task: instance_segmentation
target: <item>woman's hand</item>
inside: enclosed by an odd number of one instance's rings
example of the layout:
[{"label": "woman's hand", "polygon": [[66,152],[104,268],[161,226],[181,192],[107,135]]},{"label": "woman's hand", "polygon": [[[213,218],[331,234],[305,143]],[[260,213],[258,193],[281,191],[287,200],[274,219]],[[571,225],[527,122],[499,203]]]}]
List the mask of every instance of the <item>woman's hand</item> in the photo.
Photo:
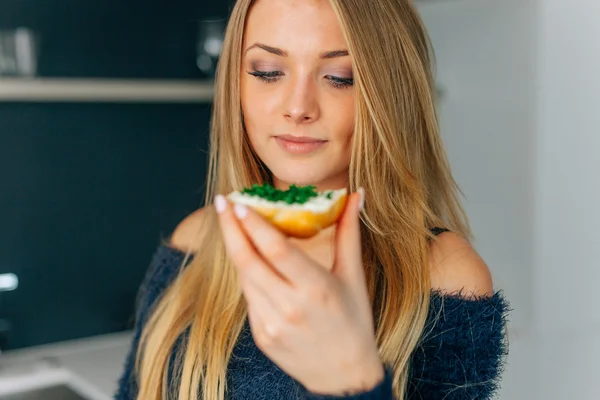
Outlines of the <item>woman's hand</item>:
[{"label": "woman's hand", "polygon": [[236,267],[248,308],[248,316],[255,344],[279,367],[313,393],[332,395],[366,391],[374,387],[383,379],[384,371],[374,338],[373,319],[366,286],[362,261],[359,214],[365,193],[360,189],[349,197],[344,213],[337,226],[334,269],[330,272],[315,262],[260,216],[247,207],[239,205],[232,207],[223,196],[216,196],[215,204],[220,220],[221,230],[228,253]]}]

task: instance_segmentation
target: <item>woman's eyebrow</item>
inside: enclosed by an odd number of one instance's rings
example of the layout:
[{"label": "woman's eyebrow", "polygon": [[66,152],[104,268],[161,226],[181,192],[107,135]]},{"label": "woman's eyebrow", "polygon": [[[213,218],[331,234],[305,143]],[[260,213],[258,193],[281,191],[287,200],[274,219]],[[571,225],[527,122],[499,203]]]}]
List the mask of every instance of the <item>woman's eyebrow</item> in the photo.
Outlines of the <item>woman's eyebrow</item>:
[{"label": "woman's eyebrow", "polygon": [[[263,50],[269,53],[282,57],[288,57],[288,52],[282,49],[257,42],[250,46],[245,50],[244,54],[253,49],[258,48]],[[332,51],[329,51],[321,53],[320,56],[321,59],[330,59],[340,57],[348,56],[350,53],[346,50],[336,50]]]},{"label": "woman's eyebrow", "polygon": [[259,48],[277,56],[286,57],[288,56],[288,53],[284,50],[274,47],[270,46],[260,43],[254,43],[254,44],[247,48],[244,54],[245,54],[249,51],[255,48]]},{"label": "woman's eyebrow", "polygon": [[333,51],[325,52],[320,55],[321,60],[322,59],[330,59],[340,57],[348,56],[349,52],[346,50],[335,50]]}]

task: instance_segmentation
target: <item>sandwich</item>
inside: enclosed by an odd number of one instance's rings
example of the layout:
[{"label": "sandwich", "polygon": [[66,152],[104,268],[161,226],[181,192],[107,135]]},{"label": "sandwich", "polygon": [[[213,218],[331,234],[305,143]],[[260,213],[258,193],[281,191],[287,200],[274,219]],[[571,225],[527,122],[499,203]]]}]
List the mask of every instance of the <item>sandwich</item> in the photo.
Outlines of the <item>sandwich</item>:
[{"label": "sandwich", "polygon": [[286,190],[279,190],[268,184],[259,185],[255,184],[249,188],[245,188],[240,191],[234,191],[227,195],[228,200],[235,204],[242,204],[251,208],[287,236],[297,238],[310,238],[326,228],[338,222],[346,205],[347,197],[347,188],[318,192],[315,186],[300,186],[292,185]]}]

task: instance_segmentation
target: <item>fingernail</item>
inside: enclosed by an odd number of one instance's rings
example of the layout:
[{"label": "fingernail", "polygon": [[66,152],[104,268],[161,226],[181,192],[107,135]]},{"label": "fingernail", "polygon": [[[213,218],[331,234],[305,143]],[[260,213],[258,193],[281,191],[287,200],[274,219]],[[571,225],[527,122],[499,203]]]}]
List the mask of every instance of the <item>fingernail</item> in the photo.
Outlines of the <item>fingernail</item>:
[{"label": "fingernail", "polygon": [[234,212],[236,216],[238,219],[242,219],[245,218],[248,212],[247,207],[241,204],[235,204],[234,208]]},{"label": "fingernail", "polygon": [[365,191],[363,187],[359,187],[357,190],[357,191],[360,195],[359,205],[358,206],[358,210],[359,212],[363,210],[365,201]]},{"label": "fingernail", "polygon": [[220,214],[221,213],[226,210],[227,202],[224,196],[219,194],[215,196],[214,202],[216,211]]}]

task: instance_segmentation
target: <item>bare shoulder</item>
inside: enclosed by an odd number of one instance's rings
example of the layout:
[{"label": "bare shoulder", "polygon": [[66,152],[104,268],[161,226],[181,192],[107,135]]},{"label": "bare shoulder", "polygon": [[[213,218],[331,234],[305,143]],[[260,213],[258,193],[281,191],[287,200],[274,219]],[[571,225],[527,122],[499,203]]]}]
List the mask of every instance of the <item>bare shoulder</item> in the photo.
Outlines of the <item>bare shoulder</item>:
[{"label": "bare shoulder", "polygon": [[207,214],[206,208],[200,208],[190,214],[180,222],[173,232],[170,238],[170,246],[184,252],[194,252],[198,250],[199,246],[198,240],[200,232]]},{"label": "bare shoulder", "polygon": [[477,295],[475,296],[493,295],[494,291],[491,273],[487,265],[469,242],[459,234],[452,232],[446,232],[439,235],[436,240],[432,240],[430,246],[431,286],[433,290],[438,290],[449,293],[461,292],[464,296]]}]

